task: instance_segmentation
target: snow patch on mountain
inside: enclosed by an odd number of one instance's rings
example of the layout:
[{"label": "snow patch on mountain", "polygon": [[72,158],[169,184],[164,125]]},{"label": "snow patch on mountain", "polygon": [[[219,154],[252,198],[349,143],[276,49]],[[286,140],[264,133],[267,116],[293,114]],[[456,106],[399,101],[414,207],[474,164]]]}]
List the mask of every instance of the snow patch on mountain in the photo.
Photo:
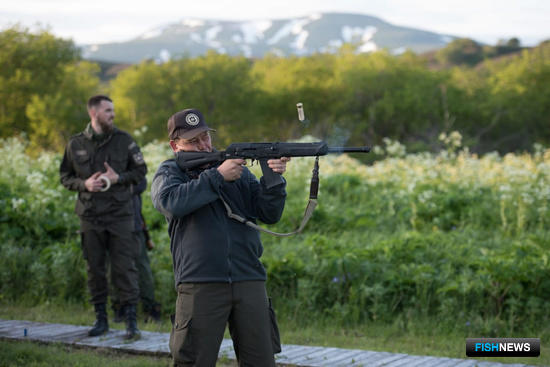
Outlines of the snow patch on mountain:
[{"label": "snow patch on mountain", "polygon": [[290,47],[296,50],[299,54],[307,52],[307,49],[305,48],[305,44],[309,35],[309,31],[302,30],[296,37],[292,43],[291,42]]},{"label": "snow patch on mountain", "polygon": [[222,43],[217,40],[217,35],[224,29],[219,25],[215,25],[205,30],[203,35],[197,32],[192,32],[189,36],[192,41],[201,44],[206,44],[208,47],[216,49],[222,47]]},{"label": "snow patch on mountain", "polygon": [[207,42],[211,42],[216,40],[218,34],[222,31],[222,27],[220,25],[216,25],[206,30],[205,35],[205,39]]},{"label": "snow patch on mountain", "polygon": [[247,22],[241,24],[240,29],[243,35],[242,41],[248,44],[253,44],[258,42],[258,40],[263,40],[265,36],[264,35],[265,32],[272,27],[272,21],[266,20],[257,21]]},{"label": "snow patch on mountain", "polygon": [[189,37],[191,40],[197,43],[203,43],[201,35],[198,33],[194,32],[190,34]]},{"label": "snow patch on mountain", "polygon": [[159,54],[159,61],[162,63],[170,61],[171,57],[171,53],[166,49],[162,49]]},{"label": "snow patch on mountain", "polygon": [[363,43],[361,46],[358,47],[357,51],[360,53],[365,53],[377,51],[378,49],[377,45],[373,42],[371,41]]},{"label": "snow patch on mountain", "polygon": [[[296,42],[299,37],[301,41],[304,37],[307,39],[308,32],[304,30],[304,27],[310,23],[316,20],[318,20],[313,17],[306,18],[302,18],[294,19],[289,21],[278,30],[276,34],[267,41],[267,44],[271,45],[275,45],[283,39],[292,35],[299,36],[295,39],[294,43],[298,45],[301,42]],[[305,36],[302,34],[305,32]],[[302,41],[305,42],[305,40]]]},{"label": "snow patch on mountain", "polygon": [[372,39],[372,38],[377,31],[377,27],[369,26],[363,28],[361,27],[356,27],[344,26],[341,31],[342,37],[344,41],[348,43],[360,41],[367,42]]},{"label": "snow patch on mountain", "polygon": [[341,34],[344,42],[348,43],[352,43],[359,44],[357,51],[360,53],[364,53],[373,52],[378,49],[377,45],[372,41],[373,35],[377,32],[377,28],[373,26],[360,27],[356,27],[344,26],[341,31]]},{"label": "snow patch on mountain", "polygon": [[184,26],[192,28],[196,28],[204,26],[205,22],[204,20],[198,19],[186,18],[182,20],[181,19],[181,24]]},{"label": "snow patch on mountain", "polygon": [[249,45],[245,44],[244,44],[240,46],[243,56],[248,57],[252,57],[253,53],[252,54],[252,49]]},{"label": "snow patch on mountain", "polygon": [[155,38],[161,36],[165,29],[165,27],[160,27],[151,30],[144,33],[140,36],[138,38],[143,40]]}]

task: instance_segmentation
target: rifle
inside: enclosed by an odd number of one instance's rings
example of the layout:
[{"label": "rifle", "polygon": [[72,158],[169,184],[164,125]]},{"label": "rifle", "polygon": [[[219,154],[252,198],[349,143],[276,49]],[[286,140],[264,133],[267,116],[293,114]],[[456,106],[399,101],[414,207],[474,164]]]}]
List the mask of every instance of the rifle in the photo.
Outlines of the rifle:
[{"label": "rifle", "polygon": [[299,157],[312,156],[316,157],[311,179],[309,200],[301,224],[295,231],[287,233],[276,233],[261,227],[232,212],[230,207],[220,196],[229,217],[258,230],[279,236],[289,236],[301,232],[312,214],[317,204],[317,198],[319,183],[319,168],[318,161],[320,156],[332,153],[370,153],[370,148],[366,146],[360,147],[329,147],[324,141],[311,143],[284,143],[280,142],[264,143],[232,143],[225,151],[203,152],[191,152],[181,151],[176,153],[176,164],[184,171],[209,164],[221,162],[228,159],[248,159],[259,161],[267,188],[271,188],[284,182],[282,176],[272,171],[267,164],[267,160],[285,157]]},{"label": "rifle", "polygon": [[183,170],[190,169],[208,164],[217,163],[229,159],[248,159],[259,161],[266,184],[268,188],[275,186],[283,182],[281,176],[270,169],[267,163],[268,159],[277,159],[283,157],[297,157],[314,156],[318,157],[332,153],[366,153],[370,152],[370,148],[366,146],[360,147],[330,147],[324,142],[302,143],[267,142],[269,143],[234,143],[228,146],[226,150],[222,151],[208,152],[187,152],[181,151],[176,154],[176,161],[179,167]]}]

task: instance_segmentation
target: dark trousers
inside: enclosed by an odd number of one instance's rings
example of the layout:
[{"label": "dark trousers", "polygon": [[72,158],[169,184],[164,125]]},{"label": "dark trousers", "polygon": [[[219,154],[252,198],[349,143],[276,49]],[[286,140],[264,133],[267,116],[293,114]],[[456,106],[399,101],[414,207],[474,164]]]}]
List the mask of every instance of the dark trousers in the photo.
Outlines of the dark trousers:
[{"label": "dark trousers", "polygon": [[179,285],[174,322],[170,338],[170,348],[175,366],[191,366],[206,367],[215,366],[226,325],[228,324],[235,351],[239,362],[239,366],[262,367],[275,367],[273,346],[271,336],[271,326],[269,312],[269,305],[264,281],[247,281],[231,283],[184,283]]},{"label": "dark trousers", "polygon": [[[151,311],[155,307],[156,303],[154,293],[154,279],[150,265],[150,261],[146,244],[146,240],[143,231],[138,231],[133,233],[136,248],[135,253],[135,263],[138,274],[139,296],[141,300],[143,311],[147,313]],[[119,309],[123,304],[119,299],[118,291],[116,287],[111,287],[111,300],[113,305],[113,309]],[[112,285],[115,283],[111,272]]]},{"label": "dark trousers", "polygon": [[109,256],[113,281],[114,285],[119,291],[119,296],[121,304],[137,304],[139,298],[138,275],[134,261],[136,248],[135,244],[135,240],[131,231],[109,231],[104,229],[90,228],[81,231],[84,257],[87,261],[88,286],[91,294],[90,302],[93,304],[106,303],[108,295],[107,266],[107,256]]},{"label": "dark trousers", "polygon": [[146,240],[143,231],[134,232],[138,247],[138,253],[135,260],[137,271],[138,271],[139,281],[140,296],[143,308],[145,312],[149,312],[155,306],[154,285],[154,280],[150,265],[150,261],[146,244]]}]

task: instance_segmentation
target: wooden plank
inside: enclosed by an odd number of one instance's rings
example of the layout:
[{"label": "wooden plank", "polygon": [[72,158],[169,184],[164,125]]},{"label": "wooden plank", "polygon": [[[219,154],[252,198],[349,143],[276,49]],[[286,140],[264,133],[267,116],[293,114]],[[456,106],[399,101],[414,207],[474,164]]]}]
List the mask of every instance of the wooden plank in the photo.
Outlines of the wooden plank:
[{"label": "wooden plank", "polygon": [[[277,364],[286,364],[305,367],[348,366],[424,367],[532,367],[521,364],[515,364],[511,365],[486,361],[481,362],[477,360],[426,356],[412,356],[404,354],[361,350],[357,349],[329,348],[315,346],[283,345],[281,354],[275,355]],[[132,341],[124,341],[125,330],[111,329],[106,335],[98,337],[90,337],[86,334],[91,327],[59,324],[40,323],[23,320],[8,320],[0,319],[0,338],[22,340],[37,340],[47,342],[57,342],[93,348],[109,348],[132,353],[169,355],[169,333],[163,333],[142,331],[141,339]],[[231,339],[223,339],[220,348],[220,356],[226,356],[231,359],[236,359]],[[27,338],[23,335],[27,328]]]},{"label": "wooden plank", "polygon": [[124,332],[118,330],[110,329],[105,335],[93,337],[86,337],[75,342],[74,344],[86,346],[101,347],[105,348],[110,347],[118,350],[118,346],[123,339]]},{"label": "wooden plank", "polygon": [[431,357],[429,363],[426,364],[430,367],[440,367],[441,364],[446,364],[448,363],[448,359],[447,358],[437,357]]},{"label": "wooden plank", "polygon": [[70,331],[62,335],[58,335],[54,338],[52,338],[53,341],[58,342],[64,343],[68,343],[72,344],[75,340],[78,340],[87,337],[87,335],[88,331],[86,330],[80,329],[76,329],[78,330]]},{"label": "wooden plank", "polygon": [[343,366],[343,365],[347,366],[352,365],[357,358],[361,358],[365,351],[359,351],[359,353],[343,353],[333,354],[329,356],[324,357],[323,360],[316,360],[317,366]]},{"label": "wooden plank", "polygon": [[321,365],[318,363],[322,363],[326,366],[333,365],[329,361],[331,357],[338,353],[340,351],[336,348],[327,348],[317,347],[314,349],[310,349],[309,353],[294,357],[290,359],[290,363],[298,365],[302,364],[309,366],[316,366]]},{"label": "wooden plank", "polygon": [[440,367],[452,367],[459,363],[462,360],[451,358],[441,357],[437,357],[438,359],[438,364],[435,366]]},{"label": "wooden plank", "polygon": [[157,342],[152,342],[151,341],[149,345],[143,347],[143,349],[150,352],[154,352],[170,354],[169,346],[168,345],[168,341],[155,341]]},{"label": "wooden plank", "polygon": [[234,360],[236,360],[236,357],[233,346],[233,341],[230,339],[223,339],[218,353],[218,358],[226,358]]},{"label": "wooden plank", "polygon": [[457,359],[458,363],[452,367],[471,367],[475,366],[478,361],[471,359],[463,360],[465,359]]},{"label": "wooden plank", "polygon": [[40,338],[41,335],[43,330],[47,330],[51,328],[51,326],[46,324],[47,325],[41,324],[32,324],[28,325],[25,325],[25,327],[14,327],[10,330],[8,331],[8,335],[23,336],[24,336],[24,330],[27,329],[27,337],[30,338]]},{"label": "wooden plank", "polygon": [[[28,331],[26,337],[23,330],[17,330],[16,332],[12,332],[10,336],[9,334],[7,335],[16,339],[25,340],[48,341],[49,339],[49,334],[45,333],[42,333],[38,330],[33,330],[32,332]],[[15,334],[17,335],[12,335]]]},{"label": "wooden plank", "polygon": [[380,352],[370,351],[363,351],[363,352],[359,354],[354,357],[353,358],[350,363],[350,366],[361,366],[368,365],[368,361],[381,358],[379,356]]},{"label": "wooden plank", "polygon": [[67,325],[44,325],[46,326],[33,327],[35,326],[30,326],[27,331],[27,336],[34,338],[45,338],[46,340],[53,339],[63,336],[64,334],[73,333],[76,331],[78,331],[87,335],[88,328],[78,327]]},{"label": "wooden plank", "polygon": [[0,331],[6,331],[8,332],[13,329],[18,328],[16,329],[21,328],[21,330],[26,326],[31,324],[33,323],[29,321],[17,320],[7,320],[1,319],[0,322]]},{"label": "wooden plank", "polygon": [[221,348],[225,348],[229,347],[233,348],[233,341],[230,339],[223,339],[221,344]]},{"label": "wooden plank", "polygon": [[339,354],[330,359],[327,363],[330,363],[331,367],[333,364],[334,366],[339,365],[352,365],[354,362],[355,358],[359,357],[366,352],[362,350],[359,350],[355,349],[351,350],[343,349]]},{"label": "wooden plank", "polygon": [[384,352],[367,351],[366,353],[359,356],[355,359],[355,363],[358,365],[369,365],[377,361],[385,358],[391,355],[391,353],[385,352]]},{"label": "wooden plank", "polygon": [[[455,359],[457,362],[458,363],[452,366],[454,367],[476,367],[480,362],[480,361],[470,358],[466,359],[462,359],[459,358]],[[508,365],[507,363],[506,367],[513,367],[513,365]],[[515,366],[518,367],[520,366]]]},{"label": "wooden plank", "polygon": [[387,366],[390,367],[413,367],[422,366],[424,362],[426,357],[420,356],[415,356],[407,355],[407,357],[405,358],[390,362]]},{"label": "wooden plank", "polygon": [[318,347],[307,347],[303,346],[289,345],[291,346],[286,346],[282,348],[282,352],[278,355],[281,360],[286,360],[290,361],[297,357],[298,356],[303,355],[309,353],[313,353],[316,351],[320,351],[324,350],[324,348]]},{"label": "wooden plank", "polygon": [[376,366],[385,366],[385,365],[394,361],[406,358],[408,356],[405,354],[393,354],[389,356],[380,360],[378,360],[371,364],[369,362],[369,365]]},{"label": "wooden plank", "polygon": [[297,346],[293,346],[293,348],[292,349],[288,348],[283,349],[281,353],[281,356],[285,356],[286,358],[293,359],[299,356],[301,356],[307,354],[311,354],[316,352],[325,350],[325,348],[319,347]]}]

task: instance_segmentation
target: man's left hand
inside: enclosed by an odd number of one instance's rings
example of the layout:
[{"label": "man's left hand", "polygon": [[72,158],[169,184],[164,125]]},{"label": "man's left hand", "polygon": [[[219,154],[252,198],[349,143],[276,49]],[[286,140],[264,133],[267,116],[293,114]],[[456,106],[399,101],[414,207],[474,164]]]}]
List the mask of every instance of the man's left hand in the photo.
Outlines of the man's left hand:
[{"label": "man's left hand", "polygon": [[271,159],[267,161],[268,165],[273,171],[277,173],[282,174],[286,171],[286,163],[290,161],[292,159],[289,157],[282,157],[279,159]]}]

